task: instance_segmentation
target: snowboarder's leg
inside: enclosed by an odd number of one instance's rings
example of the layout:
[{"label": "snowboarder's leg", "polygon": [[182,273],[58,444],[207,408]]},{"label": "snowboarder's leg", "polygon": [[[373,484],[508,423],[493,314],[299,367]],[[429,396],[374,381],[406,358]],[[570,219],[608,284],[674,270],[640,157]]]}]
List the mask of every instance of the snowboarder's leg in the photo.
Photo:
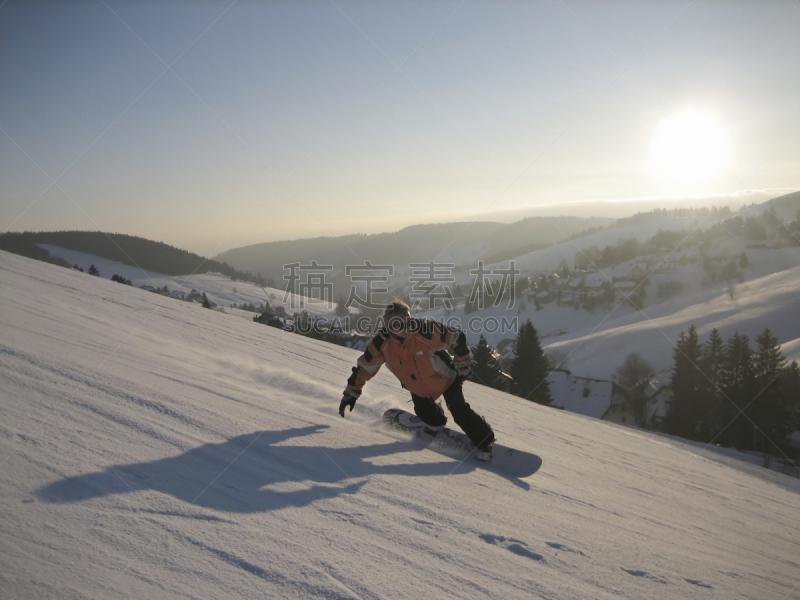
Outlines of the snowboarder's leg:
[{"label": "snowboarder's leg", "polygon": [[495,440],[493,431],[484,418],[476,413],[465,400],[462,388],[462,380],[458,377],[454,382],[444,393],[445,402],[455,421],[477,448],[488,448]]},{"label": "snowboarder's leg", "polygon": [[444,426],[447,422],[447,418],[444,413],[442,407],[433,400],[429,398],[424,398],[412,393],[412,398],[415,414],[427,424],[435,428]]}]

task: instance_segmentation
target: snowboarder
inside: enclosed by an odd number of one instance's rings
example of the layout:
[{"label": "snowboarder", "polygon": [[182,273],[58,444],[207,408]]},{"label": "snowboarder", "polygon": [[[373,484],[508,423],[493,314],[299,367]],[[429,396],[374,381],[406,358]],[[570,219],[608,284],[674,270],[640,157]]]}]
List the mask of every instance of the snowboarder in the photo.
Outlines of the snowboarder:
[{"label": "snowboarder", "polygon": [[426,423],[430,434],[435,435],[448,422],[443,409],[435,400],[442,396],[455,421],[464,431],[476,447],[475,456],[482,460],[490,460],[494,433],[483,417],[474,412],[464,398],[461,384],[470,374],[470,352],[463,332],[437,322],[412,318],[409,306],[403,302],[396,301],[387,306],[382,317],[382,327],[353,368],[340,404],[339,413],[343,418],[347,407],[352,411],[365,383],[375,375],[384,362],[405,389],[410,391],[416,415]]}]

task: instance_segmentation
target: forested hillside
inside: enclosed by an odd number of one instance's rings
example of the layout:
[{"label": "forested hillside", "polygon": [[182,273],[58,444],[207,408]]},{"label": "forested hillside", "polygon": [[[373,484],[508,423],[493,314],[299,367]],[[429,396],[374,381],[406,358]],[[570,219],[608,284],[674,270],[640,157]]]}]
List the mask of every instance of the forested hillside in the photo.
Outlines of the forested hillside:
[{"label": "forested hillside", "polygon": [[62,259],[51,257],[48,251],[38,246],[39,244],[52,245],[93,255],[169,276],[185,275],[210,271],[219,272],[232,278],[251,281],[260,285],[266,285],[259,276],[245,271],[238,271],[226,263],[215,261],[161,242],[152,241],[144,238],[122,234],[81,231],[62,231],[58,232],[42,232],[6,233],[0,237],[0,249],[31,258],[68,266]]}]

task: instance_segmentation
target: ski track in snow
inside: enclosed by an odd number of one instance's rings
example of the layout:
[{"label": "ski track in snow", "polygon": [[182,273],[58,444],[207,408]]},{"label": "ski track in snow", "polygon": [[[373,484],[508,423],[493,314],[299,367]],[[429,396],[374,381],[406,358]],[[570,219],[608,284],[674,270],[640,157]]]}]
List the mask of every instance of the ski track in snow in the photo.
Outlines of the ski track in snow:
[{"label": "ski track in snow", "polygon": [[539,473],[519,483],[488,468],[437,453],[380,424],[385,408],[406,407],[407,396],[385,370],[369,383],[354,412],[341,419],[337,412],[341,391],[357,353],[100,279],[0,252],[0,597],[393,598],[791,598],[800,582],[799,481],[686,443],[556,411],[468,383],[465,389],[471,403],[494,424],[503,443],[536,452],[544,461]]}]

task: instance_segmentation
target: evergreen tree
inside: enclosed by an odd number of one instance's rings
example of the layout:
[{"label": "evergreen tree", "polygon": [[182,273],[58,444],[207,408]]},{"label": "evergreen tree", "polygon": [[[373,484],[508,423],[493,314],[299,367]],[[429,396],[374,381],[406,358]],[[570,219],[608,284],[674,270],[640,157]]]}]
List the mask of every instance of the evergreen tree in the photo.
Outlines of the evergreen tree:
[{"label": "evergreen tree", "polygon": [[204,291],[202,294],[202,304],[203,308],[207,308],[208,309],[212,308],[210,303]]},{"label": "evergreen tree", "polygon": [[481,335],[477,346],[472,349],[472,380],[492,388],[499,388],[501,385],[501,371],[498,354],[492,346],[488,344],[485,338]]},{"label": "evergreen tree", "polygon": [[722,428],[719,435],[719,439],[723,444],[741,447],[745,447],[752,438],[752,427],[748,417],[745,412],[754,394],[754,380],[752,366],[752,353],[747,336],[737,332],[727,341],[720,373],[720,418],[722,422]]},{"label": "evergreen tree", "polygon": [[772,451],[776,445],[782,443],[790,432],[788,410],[792,397],[787,395],[781,380],[789,374],[785,357],[782,353],[777,339],[772,333],[770,329],[766,329],[756,340],[758,346],[754,358],[754,381],[756,393],[752,401],[752,415],[754,432],[753,439],[753,450]]},{"label": "evergreen tree", "polygon": [[88,273],[91,275],[96,276],[100,276],[100,273],[98,268],[93,264],[92,264],[89,269]]},{"label": "evergreen tree", "polygon": [[703,441],[710,441],[719,432],[720,394],[721,384],[720,380],[725,348],[723,340],[717,329],[712,329],[709,338],[702,347],[700,366],[702,376],[699,383],[696,412],[697,418],[697,438]]},{"label": "evergreen tree", "polygon": [[669,406],[664,422],[664,430],[668,433],[691,439],[697,439],[699,419],[697,401],[701,394],[703,375],[700,368],[701,350],[696,329],[692,324],[687,333],[681,333],[674,351],[674,365],[671,383],[673,399]]},{"label": "evergreen tree", "polygon": [[767,383],[771,377],[773,380],[782,371],[787,367],[786,360],[781,351],[778,339],[774,336],[768,327],[757,339],[758,349],[754,358],[755,377],[763,379]]},{"label": "evergreen tree", "polygon": [[787,366],[779,383],[785,398],[787,399],[788,426],[790,431],[795,431],[800,430],[800,367],[795,360]]},{"label": "evergreen tree", "polygon": [[714,376],[712,378],[716,383],[716,378],[719,374],[724,356],[724,341],[716,328],[711,331],[709,338],[703,346],[703,360],[707,367],[707,373]]},{"label": "evergreen tree", "polygon": [[132,285],[132,281],[129,279],[124,278],[124,276],[121,276],[117,274],[114,274],[111,278],[112,281],[128,285]]},{"label": "evergreen tree", "polygon": [[548,406],[552,401],[549,388],[547,360],[542,349],[537,332],[529,318],[521,327],[514,344],[515,357],[510,370],[514,383],[514,389],[516,394],[529,400]]},{"label": "evergreen tree", "polygon": [[647,389],[654,377],[655,371],[651,364],[638,353],[633,351],[625,360],[616,373],[617,383],[627,392],[637,425],[645,426],[646,417]]}]

